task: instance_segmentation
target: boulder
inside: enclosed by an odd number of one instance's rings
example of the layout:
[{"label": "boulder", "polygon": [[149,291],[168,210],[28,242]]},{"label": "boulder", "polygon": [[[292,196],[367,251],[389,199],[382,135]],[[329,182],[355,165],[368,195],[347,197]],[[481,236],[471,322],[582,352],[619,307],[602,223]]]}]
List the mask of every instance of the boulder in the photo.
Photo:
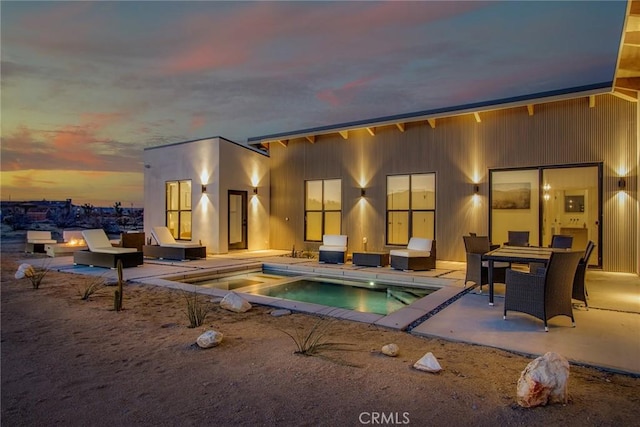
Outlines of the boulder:
[{"label": "boulder", "polygon": [[33,267],[30,264],[24,263],[19,266],[19,267],[16,273],[15,274],[15,278],[17,279],[21,279],[25,277],[30,277],[34,275],[35,271]]},{"label": "boulder", "polygon": [[569,373],[569,363],[564,357],[556,353],[550,352],[530,362],[522,372],[517,384],[517,403],[523,407],[528,407],[543,406],[549,403],[567,403],[568,399],[567,384]]},{"label": "boulder", "polygon": [[438,361],[432,353],[428,352],[419,360],[413,365],[414,368],[420,370],[429,372],[436,373],[442,370],[442,368]]},{"label": "boulder", "polygon": [[240,313],[241,312],[245,312],[252,308],[251,304],[240,296],[234,292],[230,292],[224,297],[220,303],[221,307],[228,310]]},{"label": "boulder", "polygon": [[399,352],[399,348],[396,344],[392,343],[386,345],[384,345],[381,350],[381,351],[384,355],[392,357],[396,357],[397,356]]},{"label": "boulder", "polygon": [[217,331],[213,330],[208,330],[199,336],[196,341],[197,345],[201,348],[209,348],[214,347],[218,345],[222,342],[223,338],[223,334]]}]

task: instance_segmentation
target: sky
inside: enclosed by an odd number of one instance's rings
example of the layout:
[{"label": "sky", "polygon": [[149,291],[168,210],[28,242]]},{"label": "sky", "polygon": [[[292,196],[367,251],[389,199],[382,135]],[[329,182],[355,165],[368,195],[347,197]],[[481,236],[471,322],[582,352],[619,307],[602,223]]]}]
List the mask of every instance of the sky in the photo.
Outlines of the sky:
[{"label": "sky", "polygon": [[147,147],[216,136],[244,144],[251,137],[563,89],[613,81],[626,10],[626,1],[508,1],[274,2],[161,1],[24,2],[0,1],[0,40],[1,200],[71,200],[76,204],[143,206],[143,150]]}]

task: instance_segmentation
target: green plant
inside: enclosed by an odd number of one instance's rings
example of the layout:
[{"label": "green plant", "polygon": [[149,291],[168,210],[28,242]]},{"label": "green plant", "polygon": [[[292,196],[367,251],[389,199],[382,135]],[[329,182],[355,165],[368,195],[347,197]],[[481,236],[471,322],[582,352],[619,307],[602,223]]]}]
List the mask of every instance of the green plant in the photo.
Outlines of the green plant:
[{"label": "green plant", "polygon": [[115,311],[120,311],[124,308],[122,307],[123,303],[123,282],[124,284],[123,275],[123,265],[121,260],[119,259],[117,262],[118,287],[119,288],[115,291],[114,298],[114,307]]},{"label": "green plant", "polygon": [[343,347],[353,344],[347,343],[331,342],[327,341],[332,324],[334,319],[325,318],[321,318],[308,330],[298,328],[294,334],[284,330],[280,330],[293,340],[296,346],[294,353],[306,356],[315,356],[320,357],[349,366],[358,366],[338,359],[326,357],[319,352],[332,350],[335,351],[344,351],[349,350]]},{"label": "green plant", "polygon": [[84,288],[78,288],[78,293],[83,301],[89,300],[90,297],[100,291],[106,286],[106,282],[103,276],[97,277],[92,277],[89,282],[85,284]]},{"label": "green plant", "polygon": [[184,292],[183,294],[186,301],[186,308],[185,313],[189,320],[189,328],[193,328],[201,326],[209,312],[209,308],[202,302],[195,288],[191,294]]}]

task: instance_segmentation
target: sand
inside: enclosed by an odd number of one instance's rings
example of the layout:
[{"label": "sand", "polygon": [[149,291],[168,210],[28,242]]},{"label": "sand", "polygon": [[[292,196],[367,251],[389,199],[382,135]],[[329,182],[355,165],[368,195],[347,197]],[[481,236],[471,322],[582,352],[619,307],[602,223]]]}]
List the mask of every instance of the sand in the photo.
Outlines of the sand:
[{"label": "sand", "polygon": [[[531,358],[489,348],[420,337],[356,322],[338,321],[325,322],[329,342],[345,343],[341,350],[325,351],[314,357],[295,354],[295,342],[283,332],[308,331],[319,319],[303,313],[274,318],[269,307],[255,306],[243,315],[227,311],[208,299],[202,301],[211,309],[202,327],[188,328],[185,296],[180,292],[148,285],[124,285],[124,311],[113,311],[113,286],[83,302],[78,295],[93,279],[68,273],[50,272],[36,291],[27,279],[16,280],[13,276],[24,253],[3,246],[1,280],[1,405],[2,426],[39,425],[99,426],[104,425],[198,425],[337,426],[382,425],[456,426],[461,425],[598,425],[609,426],[636,425],[640,396],[640,379],[572,365],[569,382],[570,403],[525,409],[516,404],[516,382]],[[435,374],[413,370],[412,364],[429,351],[433,353],[445,370]],[[225,334],[221,346],[202,350],[194,344],[198,336],[210,328]],[[395,342],[400,348],[400,356],[393,358],[380,354],[382,345]]]}]

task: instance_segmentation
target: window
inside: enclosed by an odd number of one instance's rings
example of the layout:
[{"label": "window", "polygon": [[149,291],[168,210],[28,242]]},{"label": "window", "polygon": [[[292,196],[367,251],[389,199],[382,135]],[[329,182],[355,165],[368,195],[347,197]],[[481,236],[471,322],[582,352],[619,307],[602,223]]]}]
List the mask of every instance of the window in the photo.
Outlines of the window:
[{"label": "window", "polygon": [[184,180],[180,181],[166,181],[166,225],[176,240],[190,240],[192,235],[191,189],[191,180]]},{"label": "window", "polygon": [[428,174],[396,175],[387,177],[387,245],[407,245],[410,237],[417,237],[435,239],[435,173]]},{"label": "window", "polygon": [[314,180],[305,182],[305,241],[322,241],[323,234],[341,234],[341,179],[332,179],[330,180]]}]

